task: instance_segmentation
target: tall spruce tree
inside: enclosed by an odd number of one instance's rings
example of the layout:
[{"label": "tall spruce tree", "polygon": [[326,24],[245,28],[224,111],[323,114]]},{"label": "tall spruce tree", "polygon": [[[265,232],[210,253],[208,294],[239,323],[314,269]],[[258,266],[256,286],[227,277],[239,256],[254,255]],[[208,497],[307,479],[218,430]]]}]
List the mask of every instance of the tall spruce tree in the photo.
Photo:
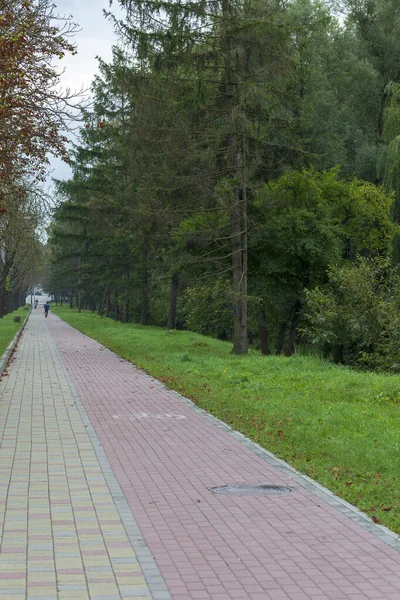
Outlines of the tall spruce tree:
[{"label": "tall spruce tree", "polygon": [[[270,172],[277,169],[277,147],[284,155],[290,145],[293,151],[293,135],[287,138],[293,120],[292,107],[288,107],[288,95],[282,102],[282,88],[286,92],[282,74],[290,61],[290,39],[282,5],[274,0],[268,2],[227,0],[192,2],[142,0],[136,1],[120,0],[120,4],[127,9],[127,21],[119,24],[130,44],[133,58],[148,77],[158,76],[179,81],[190,79],[193,89],[192,104],[198,103],[200,94],[207,90],[207,128],[203,131],[202,142],[204,150],[212,154],[213,170],[209,177],[215,184],[208,200],[201,199],[198,205],[210,210],[210,199],[219,212],[224,205],[229,224],[229,232],[221,231],[217,234],[230,241],[230,249],[233,301],[233,352],[239,354],[247,353],[247,285],[248,269],[247,229],[248,178],[258,170]],[[265,152],[269,145],[275,147],[273,152]]]}]

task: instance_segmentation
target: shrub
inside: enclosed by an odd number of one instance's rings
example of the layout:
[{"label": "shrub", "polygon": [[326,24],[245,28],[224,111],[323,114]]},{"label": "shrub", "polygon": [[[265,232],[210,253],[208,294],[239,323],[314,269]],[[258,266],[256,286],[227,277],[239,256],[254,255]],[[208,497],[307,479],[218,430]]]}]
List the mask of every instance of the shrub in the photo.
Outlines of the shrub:
[{"label": "shrub", "polygon": [[183,295],[181,305],[179,312],[179,318],[188,329],[206,335],[225,340],[231,337],[233,322],[233,303],[230,282],[221,278],[217,278],[219,279],[202,281],[198,285],[186,289]]},{"label": "shrub", "polygon": [[388,260],[380,258],[370,259],[360,258],[355,262],[339,267],[331,267],[328,272],[329,283],[324,289],[316,288],[311,291],[306,291],[305,322],[304,332],[313,343],[319,345],[326,355],[331,355],[335,361],[366,368],[396,372],[400,371],[400,312],[399,308],[400,290],[400,282],[399,271],[391,266]]}]

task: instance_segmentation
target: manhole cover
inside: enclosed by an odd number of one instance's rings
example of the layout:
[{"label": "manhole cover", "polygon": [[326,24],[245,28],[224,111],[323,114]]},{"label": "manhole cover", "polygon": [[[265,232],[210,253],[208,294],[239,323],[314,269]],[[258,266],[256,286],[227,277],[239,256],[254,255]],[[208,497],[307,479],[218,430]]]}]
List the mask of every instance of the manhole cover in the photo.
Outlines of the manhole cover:
[{"label": "manhole cover", "polygon": [[287,494],[293,492],[296,488],[274,485],[229,485],[215,488],[210,490],[212,493],[222,495],[245,496],[255,496],[274,495]]}]

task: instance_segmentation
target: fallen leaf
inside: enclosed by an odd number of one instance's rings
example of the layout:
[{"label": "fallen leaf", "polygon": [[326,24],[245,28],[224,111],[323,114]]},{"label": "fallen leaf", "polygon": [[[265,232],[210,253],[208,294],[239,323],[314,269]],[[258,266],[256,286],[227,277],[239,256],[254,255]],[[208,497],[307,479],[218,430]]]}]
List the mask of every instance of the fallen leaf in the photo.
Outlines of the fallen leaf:
[{"label": "fallen leaf", "polygon": [[381,522],[376,516],[372,515],[372,517],[371,517],[373,522],[377,524],[380,524]]}]

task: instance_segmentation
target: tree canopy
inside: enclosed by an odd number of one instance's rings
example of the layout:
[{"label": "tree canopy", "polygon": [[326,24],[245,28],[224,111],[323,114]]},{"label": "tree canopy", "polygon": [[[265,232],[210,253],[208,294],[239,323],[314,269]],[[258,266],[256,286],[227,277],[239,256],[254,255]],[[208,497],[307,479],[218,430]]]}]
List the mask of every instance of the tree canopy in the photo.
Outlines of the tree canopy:
[{"label": "tree canopy", "polygon": [[[246,353],[249,341],[267,352],[292,354],[298,341],[308,342],[302,330],[308,292],[329,286],[330,268],[383,258],[396,262],[396,240],[398,236],[398,84],[396,2],[341,2],[258,0],[178,1],[120,0],[127,17],[115,23],[122,39],[110,64],[102,63],[93,84],[94,106],[84,114],[86,122],[72,156],[74,177],[58,186],[61,202],[50,231],[51,258],[48,285],[77,304],[121,320],[191,328],[232,341],[234,353]],[[346,18],[336,18],[338,7]]]},{"label": "tree canopy", "polygon": [[68,161],[66,131],[73,116],[72,102],[78,97],[74,92],[59,90],[60,72],[56,64],[68,53],[75,53],[76,49],[71,39],[76,29],[73,21],[58,16],[51,0],[1,0],[0,5],[0,257],[0,316],[6,310],[5,299],[13,291],[22,297],[22,287],[26,285],[21,275],[22,263],[16,258],[29,247],[32,253],[31,264],[33,274],[36,258],[41,254],[38,229],[41,210],[36,201],[40,193],[38,184],[44,181],[49,165],[48,155],[60,156]]}]

